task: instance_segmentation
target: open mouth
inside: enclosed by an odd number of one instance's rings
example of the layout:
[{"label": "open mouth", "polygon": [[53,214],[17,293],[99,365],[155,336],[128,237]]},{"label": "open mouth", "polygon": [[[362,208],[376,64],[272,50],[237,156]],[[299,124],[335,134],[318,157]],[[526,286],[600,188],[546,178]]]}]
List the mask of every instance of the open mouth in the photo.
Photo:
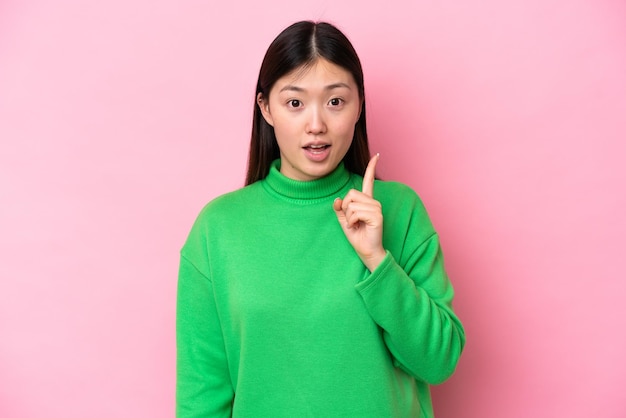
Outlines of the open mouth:
[{"label": "open mouth", "polygon": [[331,146],[329,145],[310,145],[303,148],[305,149],[312,153],[321,153],[325,150]]}]

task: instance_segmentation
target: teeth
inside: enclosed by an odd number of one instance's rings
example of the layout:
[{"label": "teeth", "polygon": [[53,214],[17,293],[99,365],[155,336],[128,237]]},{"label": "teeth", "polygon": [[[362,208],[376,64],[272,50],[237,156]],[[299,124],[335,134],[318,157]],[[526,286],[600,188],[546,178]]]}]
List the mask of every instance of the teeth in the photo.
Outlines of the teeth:
[{"label": "teeth", "polygon": [[317,149],[325,148],[327,146],[325,145],[310,145],[310,148]]}]

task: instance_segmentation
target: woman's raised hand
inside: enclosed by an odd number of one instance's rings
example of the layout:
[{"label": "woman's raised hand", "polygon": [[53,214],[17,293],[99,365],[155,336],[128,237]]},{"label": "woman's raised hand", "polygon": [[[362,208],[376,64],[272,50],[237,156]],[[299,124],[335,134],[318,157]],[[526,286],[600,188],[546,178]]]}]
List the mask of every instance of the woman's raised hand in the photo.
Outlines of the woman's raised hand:
[{"label": "woman's raised hand", "polygon": [[348,240],[368,269],[373,272],[387,254],[382,244],[383,220],[381,203],[373,198],[375,171],[376,165],[379,159],[379,154],[376,154],[369,162],[364,175],[362,191],[351,189],[343,199],[339,198],[335,199],[333,206],[339,222]]}]

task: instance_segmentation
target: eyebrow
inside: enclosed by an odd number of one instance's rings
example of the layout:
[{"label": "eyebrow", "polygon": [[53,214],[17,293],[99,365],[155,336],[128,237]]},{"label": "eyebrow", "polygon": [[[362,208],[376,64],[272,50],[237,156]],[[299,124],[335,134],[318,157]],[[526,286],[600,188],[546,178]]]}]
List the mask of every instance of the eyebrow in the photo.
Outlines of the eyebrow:
[{"label": "eyebrow", "polygon": [[[324,90],[328,91],[339,88],[346,88],[350,89],[350,87],[347,83],[339,82],[338,83],[334,83],[326,86],[325,85]],[[293,85],[288,85],[283,87],[280,91],[280,92],[287,91],[304,92],[305,90],[306,89]]]}]

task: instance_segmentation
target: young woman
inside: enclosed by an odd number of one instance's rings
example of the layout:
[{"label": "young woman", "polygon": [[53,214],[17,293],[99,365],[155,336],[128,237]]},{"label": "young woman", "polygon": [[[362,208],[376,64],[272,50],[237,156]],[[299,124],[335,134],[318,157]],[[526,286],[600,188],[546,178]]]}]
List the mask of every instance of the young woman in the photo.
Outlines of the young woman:
[{"label": "young woman", "polygon": [[261,66],[257,87],[246,187],[213,200],[200,213],[181,252],[177,316],[177,417],[294,418],[308,417],[393,418],[433,416],[428,385],[442,382],[454,372],[465,341],[463,328],[452,309],[453,290],[445,272],[439,239],[418,196],[404,184],[374,180],[378,154],[370,160],[366,129],[364,81],[360,61],[349,40],[335,27],[326,23],[299,22],[285,29],[271,44]]}]

